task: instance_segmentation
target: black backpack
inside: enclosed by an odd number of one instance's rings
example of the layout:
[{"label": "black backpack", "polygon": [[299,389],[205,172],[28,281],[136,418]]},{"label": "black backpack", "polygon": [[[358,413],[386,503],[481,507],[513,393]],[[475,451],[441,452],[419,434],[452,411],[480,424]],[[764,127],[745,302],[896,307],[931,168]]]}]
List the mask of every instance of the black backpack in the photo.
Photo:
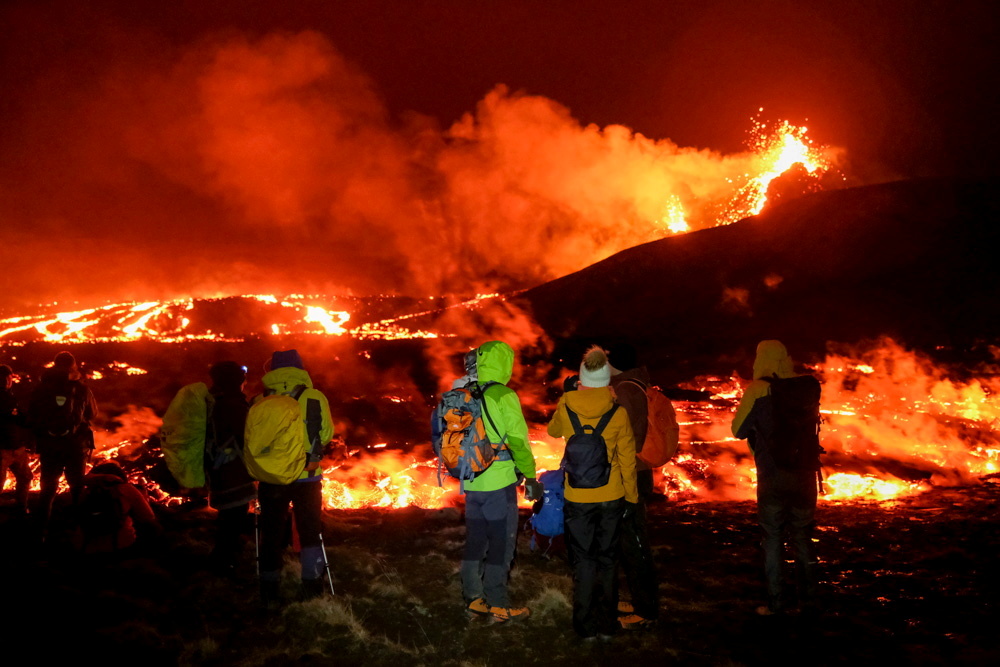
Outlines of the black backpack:
[{"label": "black backpack", "polygon": [[819,456],[822,451],[819,439],[821,385],[815,377],[807,375],[788,378],[768,377],[761,378],[770,384],[770,406],[767,418],[770,433],[764,433],[768,450],[778,468],[784,470],[816,470],[820,468]]},{"label": "black backpack", "polygon": [[599,488],[609,483],[611,467],[603,432],[620,405],[616,404],[608,412],[603,415],[596,426],[582,425],[577,414],[565,405],[574,433],[567,440],[563,461],[563,464],[571,486],[578,489]]},{"label": "black backpack", "polygon": [[116,491],[117,486],[126,482],[106,483],[88,485],[82,497],[78,512],[79,525],[83,535],[85,548],[93,540],[105,537],[111,538],[114,549],[118,548],[118,536],[125,519],[125,512],[123,503]]},{"label": "black backpack", "polygon": [[42,433],[52,436],[68,436],[76,433],[84,420],[85,399],[80,396],[81,385],[73,381],[65,381],[45,387],[40,399],[36,405],[38,411],[35,417],[39,429]]}]

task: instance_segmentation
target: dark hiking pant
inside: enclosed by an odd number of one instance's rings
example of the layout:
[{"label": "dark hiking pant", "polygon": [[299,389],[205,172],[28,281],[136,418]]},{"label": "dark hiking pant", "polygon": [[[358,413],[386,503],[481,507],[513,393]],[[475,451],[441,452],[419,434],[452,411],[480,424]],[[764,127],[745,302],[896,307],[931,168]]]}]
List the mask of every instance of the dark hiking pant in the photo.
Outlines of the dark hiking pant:
[{"label": "dark hiking pant", "polygon": [[569,559],[573,569],[574,592],[573,609],[573,628],[582,637],[590,637],[600,634],[614,634],[617,629],[617,568],[623,501],[617,500],[598,503],[578,503],[567,501],[564,509],[566,542]]},{"label": "dark hiking pant", "polygon": [[212,561],[217,568],[225,569],[235,567],[240,553],[243,547],[243,535],[248,533],[250,517],[248,503],[240,506],[218,510],[216,521],[216,532],[215,543],[212,553]]},{"label": "dark hiking pant", "polygon": [[512,484],[496,491],[466,491],[465,519],[467,532],[465,547],[460,568],[464,600],[468,603],[478,598],[484,598],[488,606],[507,608],[511,606],[508,591],[508,582],[510,567],[515,552],[518,520],[516,485]]},{"label": "dark hiking pant", "polygon": [[627,511],[622,520],[621,531],[621,563],[631,596],[632,603],[636,614],[651,621],[657,619],[659,607],[658,585],[653,555],[648,538],[646,527],[646,501],[652,490],[652,470],[637,470],[637,479],[639,491],[639,501],[634,511]]},{"label": "dark hiking pant", "polygon": [[260,482],[258,492],[261,510],[260,523],[261,538],[260,555],[260,569],[262,581],[278,581],[282,564],[282,555],[287,544],[288,526],[288,508],[291,504],[301,547],[300,558],[303,581],[316,580],[322,576],[325,563],[321,540],[322,522],[322,485],[320,477],[313,481],[301,481],[286,485],[276,485]]},{"label": "dark hiking pant", "polygon": [[33,473],[30,467],[26,447],[0,450],[0,490],[5,482],[8,469],[12,473],[15,479],[15,491],[16,507],[20,510],[27,510],[29,489],[33,478]]},{"label": "dark hiking pant", "polygon": [[41,469],[40,474],[39,515],[43,523],[47,523],[50,517],[54,499],[58,492],[59,480],[64,474],[68,485],[74,505],[78,503],[82,492],[86,464],[90,450],[81,445],[77,436],[61,436],[39,435],[37,439],[37,448]]},{"label": "dark hiking pant", "polygon": [[796,561],[799,603],[810,602],[815,596],[817,572],[817,562],[812,541],[817,495],[817,481],[815,471],[778,471],[760,475],[757,488],[758,504],[758,518],[762,531],[762,541],[769,606],[772,611],[781,611],[790,604],[784,587],[782,570],[784,541],[786,533]]}]

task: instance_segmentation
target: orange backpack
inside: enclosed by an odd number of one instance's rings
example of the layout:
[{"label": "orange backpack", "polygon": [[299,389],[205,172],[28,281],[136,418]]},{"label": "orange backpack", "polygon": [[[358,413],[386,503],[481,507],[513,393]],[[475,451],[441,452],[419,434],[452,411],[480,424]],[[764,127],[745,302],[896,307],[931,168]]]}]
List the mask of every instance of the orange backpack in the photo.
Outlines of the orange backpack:
[{"label": "orange backpack", "polygon": [[644,390],[647,398],[648,425],[645,441],[641,450],[637,453],[637,457],[652,468],[659,468],[666,464],[677,452],[679,445],[679,427],[674,409],[669,399],[656,387],[648,387],[637,379],[630,378],[624,381],[632,382]]}]

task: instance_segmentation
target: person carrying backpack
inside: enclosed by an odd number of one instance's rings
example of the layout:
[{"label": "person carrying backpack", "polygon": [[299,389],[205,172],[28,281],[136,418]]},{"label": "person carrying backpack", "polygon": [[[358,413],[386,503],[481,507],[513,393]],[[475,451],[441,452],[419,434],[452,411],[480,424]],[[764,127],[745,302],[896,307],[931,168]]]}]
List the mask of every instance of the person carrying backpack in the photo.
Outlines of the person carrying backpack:
[{"label": "person carrying backpack", "polygon": [[[266,395],[257,397],[249,413],[246,426],[244,456],[248,471],[259,480],[258,493],[260,508],[260,591],[262,604],[271,610],[277,606],[280,574],[287,532],[288,509],[291,504],[301,547],[300,555],[302,595],[307,598],[321,596],[325,585],[323,577],[327,563],[322,538],[322,471],[318,463],[323,449],[335,434],[327,397],[315,388],[298,352],[294,350],[273,352],[270,364],[271,370],[262,377]],[[278,453],[280,432],[270,443],[259,442],[262,430],[266,431],[270,418],[265,403],[276,405],[286,402],[275,397],[290,397],[297,401],[299,412],[291,423],[302,432],[287,435],[295,436],[307,446],[294,455],[295,460],[279,462],[279,468],[292,471],[291,479],[273,477],[272,461],[267,460],[268,456]]]},{"label": "person carrying backpack", "polygon": [[594,345],[588,350],[580,367],[579,390],[566,392],[559,402],[547,429],[549,436],[567,438],[563,464],[566,474],[564,490],[565,539],[570,562],[574,571],[573,627],[576,633],[586,641],[613,636],[620,628],[617,618],[617,570],[621,523],[624,512],[634,512],[639,499],[636,485],[635,440],[628,414],[615,401],[610,388],[611,368],[604,350]]},{"label": "person carrying backpack", "polygon": [[76,510],[78,529],[74,539],[76,548],[84,554],[125,553],[139,541],[157,535],[161,528],[147,499],[140,490],[128,482],[126,473],[116,461],[111,460],[97,464],[83,479],[84,490]]},{"label": "person carrying backpack", "polygon": [[783,344],[776,340],[765,340],[758,343],[753,370],[753,380],[746,388],[732,423],[732,433],[736,438],[747,439],[757,467],[758,520],[761,528],[768,599],[767,605],[757,607],[756,613],[766,616],[781,613],[789,608],[782,574],[784,535],[787,531],[795,556],[800,605],[809,606],[815,602],[818,563],[812,542],[817,496],[820,446],[818,437],[820,385],[814,376],[794,374],[792,360]]},{"label": "person carrying backpack", "polygon": [[528,437],[528,430],[517,394],[506,385],[512,377],[515,356],[512,348],[502,341],[488,341],[476,349],[476,384],[482,393],[485,412],[490,416],[483,421],[490,443],[507,445],[497,458],[473,479],[464,481],[466,540],[460,570],[464,599],[469,613],[490,618],[494,623],[527,618],[531,614],[528,607],[512,607],[508,591],[509,572],[516,546],[518,521],[517,490],[519,473],[525,477],[526,497],[533,501],[541,496],[541,486],[536,480],[535,462]]},{"label": "person carrying backpack", "polygon": [[619,621],[624,630],[633,630],[648,628],[657,620],[659,609],[658,581],[652,552],[646,528],[646,504],[654,492],[653,468],[647,461],[640,457],[649,427],[649,403],[646,390],[652,385],[646,366],[638,366],[635,350],[629,345],[621,344],[612,348],[609,353],[612,366],[610,383],[617,402],[624,408],[633,431],[636,450],[636,476],[638,499],[634,511],[625,512],[621,532],[621,564],[632,600],[618,602]]},{"label": "person carrying backpack", "polygon": [[60,478],[65,474],[74,505],[78,503],[82,490],[86,464],[94,447],[94,439],[90,424],[97,412],[97,405],[93,393],[83,382],[74,356],[68,350],[57,354],[51,367],[42,374],[41,381],[32,393],[29,405],[28,421],[35,434],[41,472],[38,512],[44,534],[49,521]]}]

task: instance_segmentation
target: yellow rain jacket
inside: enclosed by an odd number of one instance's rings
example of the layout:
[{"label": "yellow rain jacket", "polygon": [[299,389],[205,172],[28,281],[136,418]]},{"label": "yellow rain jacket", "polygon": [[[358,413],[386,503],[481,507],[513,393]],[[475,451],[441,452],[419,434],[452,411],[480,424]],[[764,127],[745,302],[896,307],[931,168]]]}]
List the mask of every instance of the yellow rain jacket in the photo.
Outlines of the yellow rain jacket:
[{"label": "yellow rain jacket", "polygon": [[164,416],[161,431],[161,447],[168,469],[181,486],[189,489],[200,488],[206,485],[204,460],[209,407],[214,401],[206,384],[201,382],[183,386],[171,401]]},{"label": "yellow rain jacket", "polygon": [[500,383],[487,388],[484,397],[485,406],[493,423],[484,415],[483,420],[490,443],[499,444],[504,436],[512,460],[496,460],[473,480],[464,482],[464,490],[469,491],[492,491],[504,488],[517,482],[516,471],[520,471],[526,478],[535,479],[535,463],[528,436],[528,430],[517,394],[506,386],[512,376],[514,360],[514,352],[510,346],[500,341],[490,341],[480,346],[477,351],[477,364],[478,382],[481,387],[488,382]]},{"label": "yellow rain jacket", "polygon": [[[635,440],[627,411],[620,406],[608,424],[603,434],[612,468],[609,481],[605,486],[592,489],[578,489],[571,486],[567,475],[563,495],[567,501],[578,503],[593,503],[610,501],[624,497],[627,502],[637,503]],[[596,426],[602,416],[615,406],[610,387],[600,387],[567,392],[560,400],[547,429],[549,436],[567,438],[574,433],[566,408],[567,404],[579,417],[581,424]]]},{"label": "yellow rain jacket", "polygon": [[[328,401],[324,394],[313,387],[311,378],[307,371],[294,367],[283,367],[273,370],[264,375],[262,382],[271,394],[287,394],[293,391],[296,386],[305,385],[306,389],[299,398],[299,403],[303,428],[306,428],[306,415],[308,399],[315,399],[319,401],[321,408],[320,442],[325,446],[334,437],[334,429]],[[311,473],[304,469],[299,477],[300,480],[320,478],[322,474],[322,469],[318,468]],[[263,397],[257,396],[255,402]]]},{"label": "yellow rain jacket", "polygon": [[731,425],[733,436],[744,440],[749,434],[743,427],[757,399],[770,394],[771,384],[759,378],[776,375],[780,378],[787,378],[794,377],[793,362],[785,347],[779,340],[763,340],[758,345],[753,370],[753,380],[746,388]]}]

